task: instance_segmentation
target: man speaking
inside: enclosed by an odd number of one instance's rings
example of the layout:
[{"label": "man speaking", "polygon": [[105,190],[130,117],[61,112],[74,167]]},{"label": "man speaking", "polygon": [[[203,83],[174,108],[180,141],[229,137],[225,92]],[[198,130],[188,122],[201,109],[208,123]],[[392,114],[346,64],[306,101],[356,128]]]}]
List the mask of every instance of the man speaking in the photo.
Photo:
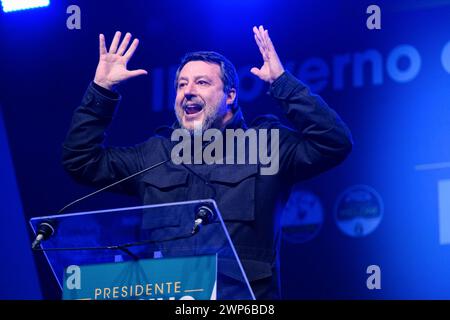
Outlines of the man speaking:
[{"label": "man speaking", "polygon": [[[172,159],[156,169],[120,185],[120,190],[126,193],[140,196],[144,204],[154,204],[213,198],[217,203],[257,300],[280,298],[278,253],[280,236],[279,211],[287,200],[291,186],[296,182],[313,177],[341,163],[351,151],[352,143],[350,131],[335,112],[319,96],[311,94],[306,86],[283,68],[267,30],[261,26],[253,28],[254,37],[263,60],[262,67],[249,70],[257,77],[269,85],[269,93],[286,114],[292,128],[282,125],[276,116],[267,115],[259,117],[250,124],[245,122],[238,104],[239,82],[235,68],[231,62],[219,53],[207,51],[187,53],[176,71],[174,109],[177,120],[165,134],[159,133],[140,144],[128,147],[104,146],[104,134],[112,119],[120,100],[116,87],[122,82],[134,77],[147,74],[145,70],[128,70],[127,65],[139,43],[128,32],[121,42],[121,32],[116,32],[108,51],[103,34],[99,36],[99,61],[93,81],[89,86],[79,107],[75,110],[70,129],[63,145],[63,166],[78,181],[98,187],[115,182],[164,160]],[[187,137],[210,136],[209,143],[204,141],[187,157],[187,149],[175,153],[174,135]],[[249,140],[242,152],[233,147],[229,147],[228,134],[238,132],[254,133],[259,139]],[[225,145],[215,146],[208,161],[188,161],[222,139]],[[268,163],[261,160],[269,156],[276,164],[272,170],[261,171]]]}]

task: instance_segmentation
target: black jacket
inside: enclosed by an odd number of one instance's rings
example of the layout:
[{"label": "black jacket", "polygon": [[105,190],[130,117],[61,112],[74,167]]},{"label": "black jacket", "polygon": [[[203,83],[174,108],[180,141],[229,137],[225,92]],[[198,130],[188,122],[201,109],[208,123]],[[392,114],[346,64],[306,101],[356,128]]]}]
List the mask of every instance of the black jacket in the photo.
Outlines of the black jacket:
[{"label": "black jacket", "polygon": [[[257,298],[279,298],[278,273],[278,251],[280,235],[280,211],[288,197],[290,188],[294,183],[317,175],[337,165],[344,160],[351,150],[352,142],[350,131],[335,112],[317,95],[312,95],[307,87],[289,73],[286,72],[270,85],[269,94],[278,101],[295,129],[283,126],[275,116],[258,117],[249,128],[262,129],[279,128],[279,172],[275,175],[260,175],[258,165],[205,165],[189,165],[189,170],[184,166],[169,162],[125,184],[121,190],[127,193],[139,195],[145,204],[152,204],[201,199],[215,198]],[[171,146],[170,134],[161,133],[151,137],[143,143],[129,147],[110,147],[104,145],[105,132],[112,119],[121,97],[91,83],[80,105],[75,111],[70,129],[63,146],[63,166],[78,181],[100,187],[118,180],[170,157]],[[239,110],[226,128],[247,128]]]}]

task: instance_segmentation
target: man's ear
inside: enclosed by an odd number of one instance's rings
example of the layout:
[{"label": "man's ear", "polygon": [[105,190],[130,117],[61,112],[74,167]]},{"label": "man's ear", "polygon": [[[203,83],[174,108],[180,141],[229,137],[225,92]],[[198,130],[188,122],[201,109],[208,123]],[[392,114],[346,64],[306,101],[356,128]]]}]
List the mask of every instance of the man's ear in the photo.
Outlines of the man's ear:
[{"label": "man's ear", "polygon": [[236,89],[232,88],[228,91],[227,96],[226,103],[229,107],[229,105],[233,105],[234,102],[236,98]]}]

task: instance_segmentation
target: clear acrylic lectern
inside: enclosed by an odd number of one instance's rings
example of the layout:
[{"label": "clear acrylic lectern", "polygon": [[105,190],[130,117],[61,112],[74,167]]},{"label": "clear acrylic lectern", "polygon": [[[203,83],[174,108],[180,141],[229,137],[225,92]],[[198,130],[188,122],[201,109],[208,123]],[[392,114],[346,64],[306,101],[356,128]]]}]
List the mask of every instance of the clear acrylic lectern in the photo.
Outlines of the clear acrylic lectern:
[{"label": "clear acrylic lectern", "polygon": [[[241,263],[226,228],[216,204],[213,200],[202,200],[95,211],[38,217],[30,219],[30,223],[35,234],[42,222],[50,221],[55,227],[55,233],[49,239],[42,242],[41,247],[60,287],[64,287],[64,271],[68,266],[103,265],[130,261],[158,259],[168,259],[188,257],[216,256],[217,279],[215,291],[217,299],[238,299],[253,300],[254,296]],[[198,215],[199,209],[206,207],[213,212],[213,221],[199,227],[197,232],[193,232],[194,223]]]}]

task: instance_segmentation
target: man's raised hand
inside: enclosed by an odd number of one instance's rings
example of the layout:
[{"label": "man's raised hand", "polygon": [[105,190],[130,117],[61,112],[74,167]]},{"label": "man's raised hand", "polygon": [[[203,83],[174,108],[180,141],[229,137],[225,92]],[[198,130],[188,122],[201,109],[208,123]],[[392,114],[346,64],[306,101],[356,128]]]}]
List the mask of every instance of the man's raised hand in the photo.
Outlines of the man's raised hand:
[{"label": "man's raised hand", "polygon": [[258,28],[255,26],[253,27],[254,37],[257,45],[261,53],[263,60],[263,65],[259,68],[253,67],[250,71],[262,80],[271,83],[283,74],[284,70],[283,66],[276,52],[267,30],[264,29],[262,25]]},{"label": "man's raised hand", "polygon": [[134,70],[127,70],[127,64],[133,55],[138,45],[139,41],[136,37],[133,41],[127,50],[127,48],[132,37],[130,33],[127,33],[119,45],[121,34],[118,30],[115,34],[108,52],[105,43],[105,38],[103,34],[99,34],[99,62],[96,71],[94,81],[97,84],[109,90],[113,89],[113,87],[121,82],[134,77],[147,74],[147,71],[142,69]]}]

